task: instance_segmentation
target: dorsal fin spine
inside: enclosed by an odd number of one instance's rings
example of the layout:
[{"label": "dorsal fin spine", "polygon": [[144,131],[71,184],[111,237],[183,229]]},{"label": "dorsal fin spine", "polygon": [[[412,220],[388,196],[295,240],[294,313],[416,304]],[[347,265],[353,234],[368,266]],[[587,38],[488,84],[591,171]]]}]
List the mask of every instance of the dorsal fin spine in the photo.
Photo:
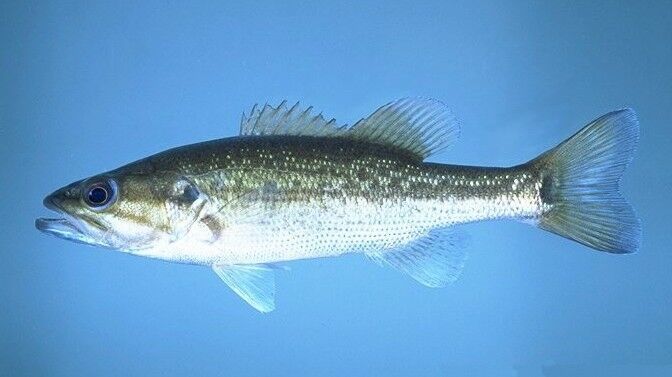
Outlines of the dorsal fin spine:
[{"label": "dorsal fin spine", "polygon": [[252,127],[251,131],[253,135],[256,135],[256,131],[257,127],[258,126],[260,121],[263,117],[264,116],[266,111],[267,111],[268,105],[266,102],[263,107],[261,109],[259,115],[256,120],[253,126]]},{"label": "dorsal fin spine", "polygon": [[310,116],[313,108],[314,107],[310,106],[308,108],[303,111],[297,120],[297,124],[302,125],[302,127],[301,128],[297,127],[293,130],[295,131],[299,131],[305,128],[306,121]]},{"label": "dorsal fin spine", "polygon": [[279,131],[281,130],[285,131],[289,128],[289,124],[288,119],[290,119],[293,114],[293,113],[298,106],[300,102],[296,102],[284,115],[282,118],[282,120],[278,122],[278,124],[273,132],[273,134],[275,134]]}]

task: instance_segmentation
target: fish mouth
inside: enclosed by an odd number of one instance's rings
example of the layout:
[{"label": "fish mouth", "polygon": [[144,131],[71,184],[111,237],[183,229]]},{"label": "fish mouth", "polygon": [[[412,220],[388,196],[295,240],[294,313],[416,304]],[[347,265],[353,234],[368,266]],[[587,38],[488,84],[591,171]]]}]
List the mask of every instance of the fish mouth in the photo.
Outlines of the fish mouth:
[{"label": "fish mouth", "polygon": [[80,231],[74,223],[65,218],[38,218],[35,222],[35,227],[43,233],[52,235],[61,238],[81,243],[90,244],[90,238]]},{"label": "fish mouth", "polygon": [[44,206],[62,216],[59,218],[37,218],[35,221],[35,227],[43,233],[55,236],[59,238],[85,244],[98,244],[98,242],[80,229],[81,227],[77,225],[82,222],[76,219],[67,213],[60,207],[59,202],[52,197],[50,195],[44,199]]}]

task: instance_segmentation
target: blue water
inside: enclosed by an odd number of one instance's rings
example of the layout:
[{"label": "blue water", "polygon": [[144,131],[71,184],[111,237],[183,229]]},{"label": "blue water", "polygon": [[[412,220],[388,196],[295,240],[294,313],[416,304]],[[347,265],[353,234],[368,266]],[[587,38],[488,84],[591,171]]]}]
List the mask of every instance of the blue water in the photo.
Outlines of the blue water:
[{"label": "blue water", "polygon": [[[418,2],[414,1],[348,2],[217,2],[188,5],[173,1],[116,3],[4,1],[0,6],[0,115],[1,157],[0,376],[433,376],[466,375],[521,376],[672,375],[672,239],[670,229],[670,139],[672,135],[672,4],[668,2],[594,2],[577,6],[558,2]],[[566,138],[590,120],[610,110],[630,106],[638,112],[643,130],[638,154],[623,179],[622,190],[642,219],[644,234],[640,253],[626,256],[607,255],[517,222],[493,222],[466,226],[473,240],[464,274],[455,285],[433,291],[392,270],[381,268],[359,256],[290,263],[291,271],[278,273],[277,311],[265,316],[248,307],[207,268],[148,260],[47,237],[34,229],[34,218],[48,214],[40,202],[45,194],[67,183],[174,146],[236,134],[241,112],[256,102],[301,101],[345,122],[352,123],[391,99],[418,95],[438,98],[451,106],[463,124],[462,140],[451,150],[433,157],[431,161],[484,165],[510,165],[525,161]]]}]

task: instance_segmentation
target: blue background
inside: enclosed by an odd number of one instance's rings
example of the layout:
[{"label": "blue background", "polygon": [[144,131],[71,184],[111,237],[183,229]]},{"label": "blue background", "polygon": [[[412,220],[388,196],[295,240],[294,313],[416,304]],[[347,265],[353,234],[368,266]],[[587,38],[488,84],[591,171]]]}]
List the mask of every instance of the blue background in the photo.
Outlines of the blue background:
[{"label": "blue background", "polygon": [[[120,3],[4,1],[0,6],[0,114],[1,160],[0,367],[1,376],[304,375],[465,375],[542,376],[615,374],[671,375],[672,371],[672,240],[670,229],[670,139],[672,135],[672,2],[611,1],[569,5],[564,2],[422,2],[412,1],[352,2],[220,2],[189,4],[177,1]],[[42,196],[64,184],[174,146],[236,134],[241,112],[256,102],[301,101],[350,124],[391,99],[418,95],[438,98],[451,106],[463,123],[462,139],[452,150],[433,157],[431,161],[486,165],[512,165],[529,159],[567,137],[590,120],[610,110],[631,105],[639,114],[643,132],[637,156],[624,178],[622,190],[643,220],[644,236],[640,253],[627,256],[606,255],[517,222],[470,224],[471,255],[462,278],[454,286],[438,290],[427,289],[392,270],[380,268],[358,256],[290,263],[291,271],[278,274],[277,311],[267,315],[258,314],[233,294],[208,268],[173,264],[133,257],[47,237],[34,229],[34,218],[48,213],[41,205]]]}]

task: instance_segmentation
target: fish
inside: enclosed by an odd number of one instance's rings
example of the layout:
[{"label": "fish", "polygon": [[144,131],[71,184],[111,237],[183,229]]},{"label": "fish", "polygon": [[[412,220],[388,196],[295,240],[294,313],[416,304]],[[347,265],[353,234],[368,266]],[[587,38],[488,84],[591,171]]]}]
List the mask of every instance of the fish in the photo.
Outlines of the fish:
[{"label": "fish", "polygon": [[613,111],[593,120],[559,145],[524,163],[508,167],[463,166],[426,162],[429,157],[449,148],[460,136],[460,124],[445,104],[432,98],[412,97],[389,102],[349,127],[299,104],[257,105],[241,118],[239,135],[173,148],[62,187],[44,198],[44,206],[58,214],[57,218],[37,218],[35,225],[39,231],[64,239],[165,261],[208,266],[237,294],[260,313],[275,310],[275,272],[285,262],[360,253],[379,265],[388,266],[429,287],[443,287],[458,279],[466,261],[469,236],[458,225],[487,220],[514,219],[573,240],[592,249],[613,254],[636,253],[641,243],[641,224],[633,210],[620,193],[620,179],[634,154],[639,136],[639,124],[635,112],[629,108]]}]

